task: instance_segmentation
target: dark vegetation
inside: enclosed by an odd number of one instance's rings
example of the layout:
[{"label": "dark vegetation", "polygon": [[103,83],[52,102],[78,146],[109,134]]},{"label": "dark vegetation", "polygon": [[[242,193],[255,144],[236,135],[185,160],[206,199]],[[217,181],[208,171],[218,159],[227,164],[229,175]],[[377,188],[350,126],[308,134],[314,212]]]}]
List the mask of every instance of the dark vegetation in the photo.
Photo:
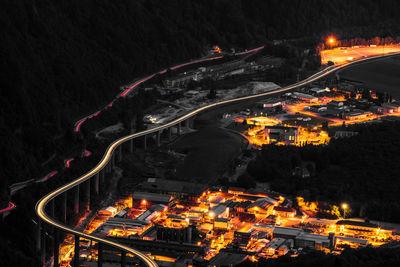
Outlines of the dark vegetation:
[{"label": "dark vegetation", "polygon": [[[87,146],[94,145],[91,149],[104,150],[105,144],[90,144],[92,126],[88,125],[81,137],[73,135],[72,128],[75,121],[109,102],[119,92],[119,86],[135,78],[161,69],[166,66],[201,56],[209,45],[218,44],[225,49],[233,47],[239,49],[252,47],[269,41],[287,39],[291,46],[310,47],[319,42],[321,35],[334,31],[343,38],[397,35],[400,31],[399,2],[395,0],[381,1],[354,1],[340,0],[326,1],[258,0],[254,1],[208,0],[201,1],[173,0],[167,2],[159,0],[86,1],[37,1],[25,0],[17,1],[5,0],[0,3],[0,68],[1,106],[0,111],[1,145],[0,202],[6,203],[8,199],[8,186],[14,182],[39,177],[60,164],[64,158],[58,156],[58,162],[41,165],[54,154],[58,155],[69,151],[76,152]],[[32,248],[34,243],[32,218],[34,204],[42,195],[78,175],[98,161],[100,155],[95,155],[90,159],[73,161],[73,169],[64,171],[54,181],[27,188],[13,198],[19,207],[1,223],[4,260],[12,258],[15,262],[0,265],[30,265],[37,256]],[[137,128],[141,125],[141,111],[145,104],[146,94],[128,103],[121,103],[120,109],[132,105],[133,112],[122,116],[139,117]],[[115,114],[103,116],[118,116],[118,109]]]},{"label": "dark vegetation", "polygon": [[318,267],[322,266],[331,267],[368,267],[391,266],[398,266],[400,263],[400,248],[369,248],[355,249],[346,249],[338,256],[329,255],[316,251],[309,251],[297,257],[293,258],[289,256],[282,256],[277,259],[265,260],[261,260],[257,263],[253,263],[249,261],[244,262],[236,266],[239,267],[256,267],[261,266],[284,267]]},{"label": "dark vegetation", "polygon": [[[400,204],[398,200],[398,193],[400,189],[400,181],[399,177],[400,167],[398,163],[400,159],[400,122],[383,122],[366,126],[353,126],[354,131],[360,132],[357,136],[345,139],[332,139],[328,146],[312,146],[296,147],[267,145],[263,147],[256,159],[248,165],[248,173],[258,181],[270,182],[273,189],[279,192],[302,196],[308,201],[317,201],[323,203],[332,203],[337,205],[344,201],[349,203],[352,211],[352,216],[395,222],[400,222]],[[300,178],[293,174],[294,168],[304,165],[313,176],[309,178]]]}]

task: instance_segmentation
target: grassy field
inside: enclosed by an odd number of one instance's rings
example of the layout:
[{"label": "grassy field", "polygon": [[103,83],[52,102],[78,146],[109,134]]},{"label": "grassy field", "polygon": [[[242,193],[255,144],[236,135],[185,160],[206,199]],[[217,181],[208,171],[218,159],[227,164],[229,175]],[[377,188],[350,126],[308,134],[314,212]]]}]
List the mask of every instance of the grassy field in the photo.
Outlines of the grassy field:
[{"label": "grassy field", "polygon": [[387,59],[364,64],[358,65],[340,72],[339,74],[342,79],[346,79],[363,83],[363,85],[371,89],[381,91],[385,91],[389,93],[396,98],[400,98],[400,56],[396,56]]},{"label": "grassy field", "polygon": [[177,140],[177,142],[173,145],[173,149],[179,152],[187,153],[187,156],[184,161],[183,165],[179,166],[177,170],[178,179],[196,181],[205,183],[215,181],[225,171],[228,166],[230,161],[240,154],[241,150],[247,145],[247,141],[245,140],[239,135],[223,129],[214,127],[208,127],[186,135]]}]

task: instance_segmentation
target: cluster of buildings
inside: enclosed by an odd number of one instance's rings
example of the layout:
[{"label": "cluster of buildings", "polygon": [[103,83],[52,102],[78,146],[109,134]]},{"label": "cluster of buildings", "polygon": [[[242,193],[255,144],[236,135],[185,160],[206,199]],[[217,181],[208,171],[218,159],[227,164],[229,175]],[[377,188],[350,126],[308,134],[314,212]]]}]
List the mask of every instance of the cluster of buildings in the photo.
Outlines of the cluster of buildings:
[{"label": "cluster of buildings", "polygon": [[304,227],[307,216],[290,206],[291,202],[279,195],[271,195],[260,192],[250,192],[240,188],[216,188],[197,183],[150,178],[140,184],[140,189],[130,196],[127,205],[116,208],[111,207],[97,212],[101,216],[105,217],[104,222],[94,233],[115,239],[120,243],[129,245],[148,253],[162,266],[171,266],[178,263],[183,266],[194,265],[198,266],[217,265],[222,262],[237,264],[246,259],[256,260],[260,258],[278,257],[289,253],[294,256],[306,248],[321,250],[328,252],[336,251],[346,244],[355,247],[368,245],[370,239],[385,241],[391,237],[391,232],[373,224],[343,220],[329,226],[312,229]]},{"label": "cluster of buildings", "polygon": [[[337,128],[333,131],[327,131],[328,127],[340,126],[357,123],[362,123],[375,120],[395,118],[400,115],[400,103],[395,101],[383,94],[378,97],[376,93],[370,90],[364,91],[358,90],[351,87],[338,89],[336,88],[331,89],[325,88],[313,87],[309,89],[303,88],[298,91],[287,93],[278,98],[272,98],[257,102],[254,106],[252,110],[242,121],[246,120],[249,127],[245,133],[252,144],[260,146],[266,144],[289,145],[301,146],[305,144],[312,144],[316,145],[327,144],[332,137],[337,138],[351,137],[358,133]],[[387,101],[382,103],[383,100]]]},{"label": "cluster of buildings", "polygon": [[201,67],[195,70],[183,72],[171,78],[167,78],[164,82],[164,86],[167,88],[186,88],[190,81],[194,81],[198,82],[205,78],[210,78],[214,80],[221,80],[231,76],[245,74],[249,74],[271,68],[274,68],[280,65],[281,63],[275,59],[272,59],[268,57],[262,57],[255,60],[257,61],[247,62],[243,59],[239,59],[216,65],[205,67]]}]

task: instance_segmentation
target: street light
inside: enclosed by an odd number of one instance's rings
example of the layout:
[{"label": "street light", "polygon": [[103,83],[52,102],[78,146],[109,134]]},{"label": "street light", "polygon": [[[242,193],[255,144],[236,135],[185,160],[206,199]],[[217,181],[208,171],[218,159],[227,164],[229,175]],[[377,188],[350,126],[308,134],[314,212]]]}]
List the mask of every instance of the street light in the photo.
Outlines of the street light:
[{"label": "street light", "polygon": [[341,207],[343,210],[343,218],[347,217],[346,216],[346,213],[349,207],[347,203],[342,203]]}]

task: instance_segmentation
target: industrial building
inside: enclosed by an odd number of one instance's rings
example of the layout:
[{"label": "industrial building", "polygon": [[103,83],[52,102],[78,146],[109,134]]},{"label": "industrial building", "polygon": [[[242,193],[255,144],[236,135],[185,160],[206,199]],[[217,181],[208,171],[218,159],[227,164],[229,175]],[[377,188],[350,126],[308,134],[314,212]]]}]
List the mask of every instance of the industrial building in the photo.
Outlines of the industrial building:
[{"label": "industrial building", "polygon": [[132,195],[132,205],[133,207],[137,206],[141,206],[144,208],[150,207],[155,204],[162,204],[168,206],[168,204],[172,201],[173,197],[169,195],[163,195],[154,193],[142,192],[134,192]]},{"label": "industrial building", "polygon": [[297,144],[298,138],[298,127],[273,126],[265,126],[264,131],[265,131],[265,135],[267,139],[267,143],[281,142],[288,145],[293,144]]}]

